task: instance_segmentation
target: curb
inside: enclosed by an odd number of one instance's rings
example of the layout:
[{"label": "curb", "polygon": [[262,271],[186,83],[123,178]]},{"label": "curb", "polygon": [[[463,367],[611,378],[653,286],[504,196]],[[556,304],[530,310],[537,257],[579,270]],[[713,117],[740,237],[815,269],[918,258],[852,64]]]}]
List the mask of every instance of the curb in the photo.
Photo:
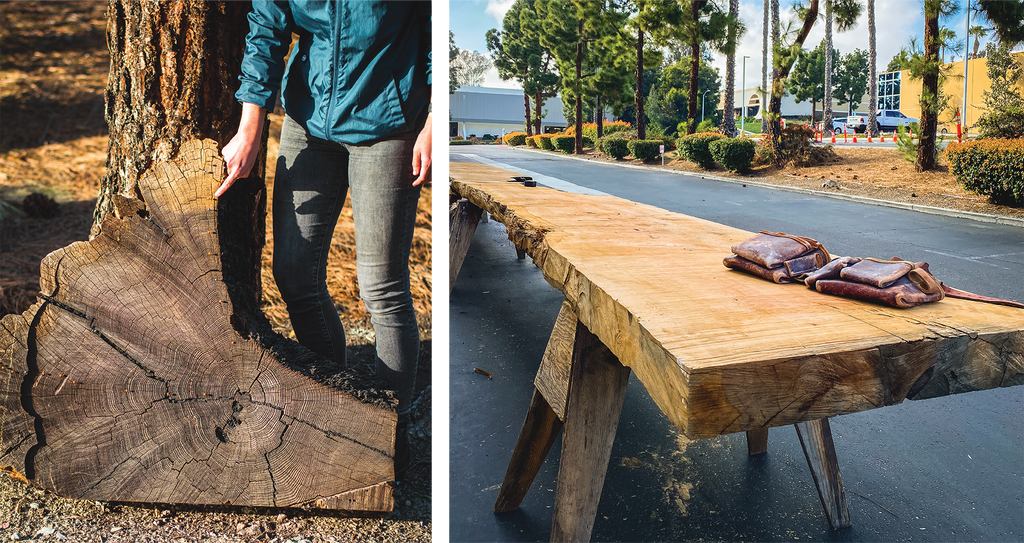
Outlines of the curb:
[{"label": "curb", "polygon": [[856,196],[783,185],[775,185],[763,182],[723,177],[709,174],[705,174],[666,169],[644,165],[628,164],[621,164],[591,160],[573,156],[563,156],[545,151],[527,149],[518,149],[519,150],[551,156],[558,158],[581,161],[589,163],[597,163],[626,168],[675,174],[709,180],[746,185],[769,189],[823,197],[873,205],[888,207],[969,220],[1024,228],[1024,219],[1012,217],[949,209],[923,205],[889,201],[866,197]]}]

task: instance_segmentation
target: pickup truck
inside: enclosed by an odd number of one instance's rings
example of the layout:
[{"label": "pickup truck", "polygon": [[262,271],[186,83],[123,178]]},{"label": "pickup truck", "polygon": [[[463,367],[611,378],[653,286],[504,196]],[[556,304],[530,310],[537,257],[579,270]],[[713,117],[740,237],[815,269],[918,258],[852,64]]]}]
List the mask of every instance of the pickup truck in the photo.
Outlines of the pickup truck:
[{"label": "pickup truck", "polygon": [[[876,111],[876,121],[880,131],[895,131],[898,125],[907,125],[918,122],[918,119],[906,116],[897,110],[883,110]],[[860,133],[866,132],[868,115],[857,115],[847,118],[847,128]]]}]

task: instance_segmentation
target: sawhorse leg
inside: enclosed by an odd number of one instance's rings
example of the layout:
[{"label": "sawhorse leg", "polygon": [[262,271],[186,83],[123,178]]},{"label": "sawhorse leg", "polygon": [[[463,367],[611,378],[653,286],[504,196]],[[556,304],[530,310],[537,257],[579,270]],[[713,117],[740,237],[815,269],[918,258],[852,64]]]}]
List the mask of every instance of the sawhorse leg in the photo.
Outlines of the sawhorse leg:
[{"label": "sawhorse leg", "polygon": [[[801,422],[794,425],[796,430],[829,524],[830,528],[834,530],[851,526],[851,521],[828,419],[822,419],[814,421]],[[767,449],[768,427],[746,432],[748,454],[752,456],[765,453]]]},{"label": "sawhorse leg", "polygon": [[835,530],[851,526],[851,520],[843,487],[833,440],[828,419],[796,423],[795,427],[831,529]]},{"label": "sawhorse leg", "polygon": [[543,461],[564,421],[565,427],[552,524],[551,541],[589,541],[608,465],[630,371],[622,365],[603,343],[580,322],[567,304],[563,304],[537,378],[537,388],[495,506],[495,512],[507,511],[518,507]]},{"label": "sawhorse leg", "polygon": [[451,205],[449,213],[450,229],[449,255],[450,259],[450,278],[449,291],[451,291],[470,247],[476,229],[481,219],[482,209],[476,206],[465,199],[461,199]]}]

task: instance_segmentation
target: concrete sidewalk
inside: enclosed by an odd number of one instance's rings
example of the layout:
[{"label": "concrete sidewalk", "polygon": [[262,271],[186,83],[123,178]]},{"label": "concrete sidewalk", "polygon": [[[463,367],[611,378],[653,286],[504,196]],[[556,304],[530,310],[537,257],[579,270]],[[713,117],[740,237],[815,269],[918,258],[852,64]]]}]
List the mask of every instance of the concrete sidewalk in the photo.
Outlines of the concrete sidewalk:
[{"label": "concrete sidewalk", "polygon": [[[1024,389],[1015,387],[916,402],[833,418],[832,427],[854,527],[830,532],[793,427],[771,429],[768,454],[749,459],[743,433],[689,442],[669,423],[634,376],[630,382],[593,533],[596,541],[1024,541]],[[560,447],[558,440],[519,511],[495,516],[491,511],[532,394],[533,380],[563,296],[546,283],[531,259],[519,260],[501,223],[481,223],[450,299],[450,535],[452,541],[548,541]],[[473,371],[476,367],[493,373],[493,379]]]}]

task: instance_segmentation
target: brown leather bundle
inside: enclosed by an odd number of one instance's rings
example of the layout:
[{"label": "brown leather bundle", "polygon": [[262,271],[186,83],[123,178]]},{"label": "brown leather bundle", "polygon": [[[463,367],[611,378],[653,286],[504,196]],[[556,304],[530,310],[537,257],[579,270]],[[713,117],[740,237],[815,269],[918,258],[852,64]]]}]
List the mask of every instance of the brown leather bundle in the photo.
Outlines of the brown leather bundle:
[{"label": "brown leather bundle", "polygon": [[807,274],[816,270],[830,261],[831,257],[825,248],[818,242],[812,238],[762,231],[758,234],[730,248],[735,254],[724,259],[724,265],[730,268],[741,269],[777,283],[788,283],[794,281],[802,281]]},{"label": "brown leather bundle", "polygon": [[907,308],[944,299],[943,284],[930,274],[927,263],[922,262],[916,263],[895,259],[889,261],[867,258],[844,257],[836,259],[806,277],[805,282],[810,288],[814,288],[820,292],[885,303],[894,307]]}]

